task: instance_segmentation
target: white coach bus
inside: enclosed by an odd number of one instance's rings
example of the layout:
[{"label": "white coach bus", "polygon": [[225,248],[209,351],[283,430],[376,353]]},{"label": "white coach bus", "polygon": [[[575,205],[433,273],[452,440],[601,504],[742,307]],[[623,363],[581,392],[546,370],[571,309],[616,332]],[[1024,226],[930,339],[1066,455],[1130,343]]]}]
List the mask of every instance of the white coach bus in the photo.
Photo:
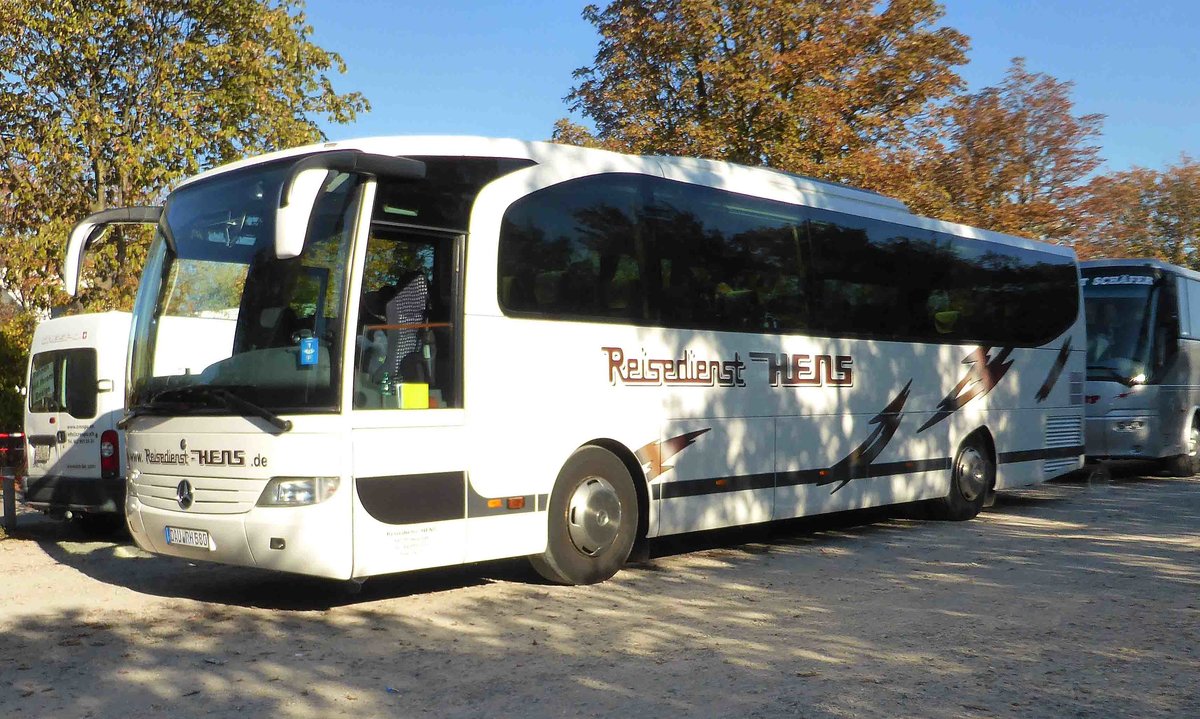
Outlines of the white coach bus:
[{"label": "white coach bus", "polygon": [[[136,301],[127,397],[129,525],[139,547],[163,554],[345,579],[527,554],[551,582],[586,583],[610,578],[648,537],[928,499],[935,514],[955,520],[973,517],[993,490],[1036,483],[1082,466],[1084,334],[1077,266],[1072,250],[914,216],[900,203],[876,194],[766,170],[703,160],[629,156],[553,144],[475,138],[411,137],[332,143],[271,154],[215,169],[182,184],[166,199]],[[169,316],[237,323],[227,347],[188,337],[203,365],[179,374],[160,361],[163,322]],[[88,218],[72,233],[66,284],[74,289],[81,255],[105,218]]]},{"label": "white coach bus", "polygon": [[1117,259],[1082,262],[1081,269],[1088,338],[1086,401],[1086,454],[1096,460],[1154,460],[1174,476],[1191,476],[1197,472],[1200,441],[1200,273],[1157,260],[1143,259]]}]

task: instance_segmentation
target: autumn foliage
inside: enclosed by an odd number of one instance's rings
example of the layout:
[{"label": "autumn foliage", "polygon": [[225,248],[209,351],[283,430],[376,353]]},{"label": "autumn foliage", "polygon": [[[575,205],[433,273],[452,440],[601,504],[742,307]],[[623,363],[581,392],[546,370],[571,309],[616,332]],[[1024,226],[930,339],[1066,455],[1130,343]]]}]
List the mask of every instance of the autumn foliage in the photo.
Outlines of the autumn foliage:
[{"label": "autumn foliage", "polygon": [[1085,188],[1076,248],[1081,257],[1149,257],[1200,270],[1200,257],[1195,250],[1200,236],[1200,163],[1185,155],[1177,163],[1161,171],[1137,168],[1094,178]]},{"label": "autumn foliage", "polygon": [[[368,106],[360,94],[335,94],[328,73],[345,71],[341,58],[312,44],[301,0],[100,0],[80,3],[57,0],[3,0],[0,4],[0,294],[0,330],[0,420],[8,427],[20,410],[19,399],[8,396],[21,379],[31,329],[36,320],[67,301],[60,279],[65,240],[72,225],[90,213],[111,207],[158,203],[172,184],[203,169],[250,154],[320,140],[314,115],[324,115],[330,122],[346,122]],[[114,229],[89,253],[76,308],[101,310],[130,306],[150,235],[144,228]]]},{"label": "autumn foliage", "polygon": [[[340,57],[313,45],[300,0],[104,0],[82,3],[47,0],[5,0],[0,5],[0,213],[0,283],[26,311],[40,312],[65,300],[58,281],[65,236],[72,224],[90,213],[111,207],[156,203],[170,185],[202,169],[249,154],[314,141],[322,137],[311,115],[322,114],[335,123],[350,120],[367,105],[361,95],[334,93],[326,73],[345,70]],[[92,264],[85,268],[83,306],[102,308],[129,304],[143,259],[147,234],[117,230],[90,255]]]},{"label": "autumn foliage", "polygon": [[[601,39],[594,63],[575,72],[578,83],[567,97],[570,106],[594,122],[600,145],[627,152],[698,156],[772,167],[827,178],[870,185],[882,169],[880,156],[907,143],[911,125],[934,101],[951,96],[962,84],[953,68],[966,61],[967,38],[953,29],[935,26],[943,12],[935,0],[849,0],[833,3],[811,0],[616,0],[604,8],[589,5],[582,14],[600,32]],[[576,127],[560,124],[558,139],[571,142]]]},{"label": "autumn foliage", "polygon": [[1069,85],[1045,74],[1029,72],[1022,58],[1016,58],[1000,85],[956,97],[941,111],[930,148],[916,159],[917,173],[928,180],[923,192],[906,193],[905,199],[918,211],[945,219],[1002,232],[1053,241],[1067,241],[1078,228],[1083,182],[1100,164],[1099,147],[1094,143],[1100,134],[1101,114],[1074,115]]},{"label": "autumn foliage", "polygon": [[[967,37],[939,24],[944,12],[936,0],[851,0],[835,3],[818,0],[614,0],[602,8],[591,4],[582,12],[601,37],[593,63],[578,70],[567,102],[596,129],[563,118],[554,126],[555,141],[646,154],[683,154],[764,166],[867,187],[904,200],[916,213],[1053,242],[1079,243],[1082,254],[1166,254],[1170,241],[1149,238],[1165,229],[1144,222],[1142,245],[1105,235],[1121,224],[1107,214],[1138,193],[1132,176],[1092,177],[1102,161],[1097,144],[1103,116],[1075,112],[1070,83],[1030,70],[1016,57],[1000,84],[966,94],[955,69],[966,62]],[[1158,224],[1175,228],[1181,223],[1162,220]],[[1161,189],[1171,183],[1159,176]]]}]

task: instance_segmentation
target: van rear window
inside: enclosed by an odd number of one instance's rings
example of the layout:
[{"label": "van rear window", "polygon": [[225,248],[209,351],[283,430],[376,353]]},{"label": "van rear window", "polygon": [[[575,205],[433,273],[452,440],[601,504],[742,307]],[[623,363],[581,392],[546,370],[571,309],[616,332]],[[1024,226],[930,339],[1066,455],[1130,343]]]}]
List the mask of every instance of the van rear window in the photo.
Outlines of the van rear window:
[{"label": "van rear window", "polygon": [[97,410],[97,354],[94,348],[73,348],[39,353],[33,356],[29,380],[29,409],[31,413],[66,412],[78,419],[90,419],[95,417]]}]

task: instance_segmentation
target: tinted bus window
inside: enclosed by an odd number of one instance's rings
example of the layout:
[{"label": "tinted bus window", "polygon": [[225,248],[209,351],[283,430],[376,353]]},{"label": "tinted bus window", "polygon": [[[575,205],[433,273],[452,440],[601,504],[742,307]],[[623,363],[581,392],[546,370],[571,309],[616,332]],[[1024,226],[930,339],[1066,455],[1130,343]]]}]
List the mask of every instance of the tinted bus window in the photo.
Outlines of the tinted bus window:
[{"label": "tinted bus window", "polygon": [[1078,308],[1077,270],[1072,257],[955,236],[859,216],[781,203],[696,185],[631,175],[606,175],[573,180],[532,194],[516,202],[504,216],[499,247],[499,296],[504,310],[537,316],[651,323],[677,328],[753,332],[781,332],[905,341],[1038,345],[1061,333],[1074,322]]},{"label": "tinted bus window", "polygon": [[1187,293],[1187,299],[1189,308],[1188,315],[1190,319],[1191,338],[1200,338],[1200,283],[1190,279],[1185,281],[1188,286]]},{"label": "tinted bus window", "polygon": [[818,326],[828,334],[878,337],[884,339],[928,338],[937,341],[933,315],[939,309],[933,301],[947,271],[947,248],[938,246],[931,231],[832,212],[813,210],[809,226],[815,259],[815,275],[820,305]]},{"label": "tinted bus window", "polygon": [[534,164],[531,160],[498,158],[438,157],[417,156],[412,158],[425,163],[425,176],[420,182],[384,182],[378,186],[373,219],[430,227],[466,229],[474,200],[483,186],[499,177]]},{"label": "tinted bus window", "polygon": [[1065,330],[1076,318],[1078,311],[1078,288],[1075,264],[1071,258],[1028,249],[980,241],[972,241],[944,235],[953,245],[955,261],[945,289],[954,299],[952,309],[959,314],[959,325],[954,333],[963,339],[996,344],[1033,345],[1044,343]]},{"label": "tinted bus window", "polygon": [[654,181],[651,203],[643,215],[658,257],[659,271],[649,273],[661,282],[661,321],[672,327],[737,331],[802,331],[810,326],[806,296],[808,252],[804,230],[796,207],[693,185]]},{"label": "tinted bus window", "polygon": [[642,178],[635,175],[607,175],[563,183],[521,199],[510,208],[503,219],[499,255],[499,291],[502,307],[515,312],[549,316],[636,321],[648,317],[642,270],[647,264],[648,247],[639,218]]}]

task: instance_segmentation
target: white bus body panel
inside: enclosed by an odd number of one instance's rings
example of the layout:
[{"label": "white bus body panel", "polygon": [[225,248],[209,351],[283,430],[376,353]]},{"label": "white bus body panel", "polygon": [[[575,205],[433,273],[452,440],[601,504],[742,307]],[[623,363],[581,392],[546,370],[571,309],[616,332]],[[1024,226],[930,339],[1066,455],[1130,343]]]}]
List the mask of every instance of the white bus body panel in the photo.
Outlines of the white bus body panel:
[{"label": "white bus body panel", "polygon": [[[486,493],[521,492],[550,493],[557,473],[573,450],[589,441],[611,439],[633,452],[648,444],[703,430],[687,447],[663,461],[664,473],[645,477],[653,489],[650,536],[701,530],[945,496],[949,489],[952,458],[963,439],[979,428],[987,428],[998,444],[997,489],[1033,484],[1079,467],[1082,461],[1082,352],[1071,351],[1043,409],[1027,408],[1057,362],[1061,347],[1016,349],[1007,357],[1013,364],[992,390],[923,432],[918,431],[969,369],[963,360],[977,349],[972,346],[917,346],[894,343],[672,331],[557,322],[549,345],[544,321],[471,317],[468,354],[488,361],[468,364],[472,428],[505,428],[504,432],[471,431],[473,452],[472,484]],[[744,361],[744,388],[631,386],[609,383],[607,347],[623,347],[629,357],[672,358],[691,352],[696,358]],[[793,484],[787,476],[834,466],[868,438],[875,426],[871,422],[912,380],[898,431],[873,464],[893,466],[886,476],[853,479],[841,488],[814,477]],[[765,362],[749,361],[751,351],[853,357],[854,386],[798,388],[770,387]],[[1052,421],[1074,428],[1063,440],[1048,440],[1047,412]],[[1074,455],[1045,459],[1043,450],[1055,447],[1074,448]],[[928,354],[928,360],[900,359],[902,353]],[[915,375],[901,374],[895,367],[913,367]],[[519,484],[522,476],[538,478],[533,484]],[[1083,345],[1078,326],[1072,346]],[[1022,460],[1022,451],[1039,456]],[[696,486],[709,479],[713,487]]]},{"label": "white bus body panel", "polygon": [[[391,475],[462,475],[467,467],[463,449],[463,415],[461,410],[445,409],[421,412],[383,411],[354,413],[353,448],[355,476],[361,478],[379,478]],[[399,524],[387,522],[373,516],[356,493],[354,509],[355,575],[364,576],[426,567],[463,563],[466,555],[466,519]],[[398,496],[398,501],[413,501],[413,497]]]},{"label": "white bus body panel", "polygon": [[[134,541],[145,550],[175,556],[345,579],[353,576],[352,536],[349,530],[354,496],[350,460],[349,434],[343,417],[304,416],[295,418],[292,431],[275,435],[263,420],[234,417],[190,416],[175,418],[141,417],[134,420],[135,431],[129,433],[128,447],[130,466],[139,471],[131,476],[126,508]],[[339,488],[328,501],[302,508],[262,507],[255,505],[271,477],[333,476],[342,479]],[[206,531],[212,540],[208,549],[165,543],[166,527]],[[193,488],[194,502],[185,510],[178,500],[184,480]],[[284,549],[271,549],[271,539],[282,539]]]}]

